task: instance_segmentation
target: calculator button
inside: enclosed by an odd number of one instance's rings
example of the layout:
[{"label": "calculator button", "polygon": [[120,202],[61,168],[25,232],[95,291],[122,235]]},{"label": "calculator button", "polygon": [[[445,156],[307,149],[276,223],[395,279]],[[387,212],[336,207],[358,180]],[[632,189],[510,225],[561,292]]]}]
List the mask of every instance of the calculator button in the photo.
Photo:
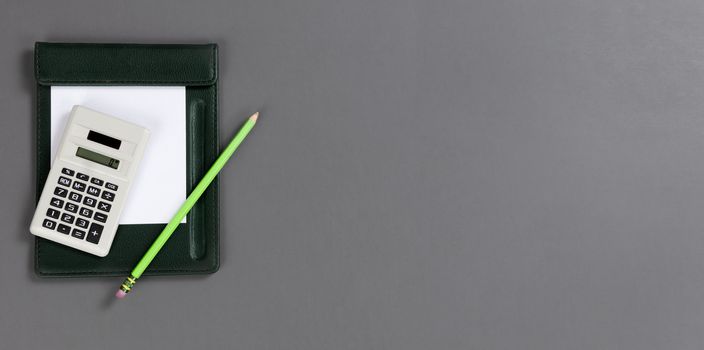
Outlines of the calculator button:
[{"label": "calculator button", "polygon": [[68,202],[70,203],[66,203],[65,211],[66,210],[70,212],[75,213],[78,211],[78,206],[75,204]]},{"label": "calculator button", "polygon": [[80,212],[78,213],[82,216],[89,218],[92,216],[93,211],[89,209],[84,207],[85,208],[81,208]]},{"label": "calculator button", "polygon": [[46,215],[52,218],[57,219],[58,219],[60,214],[59,211],[58,211],[54,209],[51,208],[47,209]]},{"label": "calculator button", "polygon": [[72,187],[74,189],[78,190],[82,192],[85,190],[86,186],[85,184],[77,181],[75,181]]},{"label": "calculator button", "polygon": [[69,191],[64,188],[60,187],[56,187],[54,191],[54,194],[60,197],[65,198],[68,192]]},{"label": "calculator button", "polygon": [[76,221],[75,225],[81,228],[87,228],[89,223],[88,221],[82,218],[77,218]]},{"label": "calculator button", "polygon": [[103,227],[104,226],[94,223],[92,223],[89,230],[88,231],[88,237],[85,239],[89,242],[96,244],[98,244],[99,241],[102,233]]},{"label": "calculator button", "polygon": [[95,207],[96,203],[96,199],[89,197],[86,196],[83,201],[84,204],[89,206],[91,207]]},{"label": "calculator button", "polygon": [[72,176],[74,175],[74,171],[70,169],[66,168],[63,168],[61,172],[66,175]]},{"label": "calculator button", "polygon": [[98,209],[103,210],[101,211],[109,212],[111,207],[111,205],[105,202],[103,202],[101,201],[98,206]]},{"label": "calculator button", "polygon": [[65,222],[70,224],[74,222],[75,216],[67,213],[64,213],[61,218],[61,221]]},{"label": "calculator button", "polygon": [[77,173],[76,176],[76,178],[80,180],[87,181],[89,180],[89,176],[85,174],[81,173]]},{"label": "calculator button", "polygon": [[101,198],[105,199],[109,201],[113,201],[114,199],[114,193],[106,191],[104,191],[101,197]]},{"label": "calculator button", "polygon": [[71,236],[80,239],[84,239],[85,235],[85,231],[80,230],[76,229],[73,229]]},{"label": "calculator button", "polygon": [[118,187],[117,185],[110,183],[106,183],[105,186],[107,188],[114,191],[117,191]]},{"label": "calculator button", "polygon": [[53,221],[48,219],[45,219],[42,224],[42,226],[46,228],[53,229],[56,227],[56,222]]},{"label": "calculator button", "polygon": [[96,212],[94,216],[94,220],[105,223],[107,219],[107,215],[103,214],[99,212]]},{"label": "calculator button", "polygon": [[71,192],[69,196],[69,199],[76,202],[80,203],[80,202],[83,197],[82,195],[75,192]]},{"label": "calculator button", "polygon": [[94,177],[94,178],[91,179],[90,182],[99,186],[102,186],[103,184],[103,180],[98,179]]},{"label": "calculator button", "polygon": [[60,176],[58,180],[58,183],[64,186],[70,186],[71,182],[71,180],[65,177],[61,176]]},{"label": "calculator button", "polygon": [[87,193],[97,197],[100,193],[100,190],[98,188],[91,186],[89,186],[87,190]]},{"label": "calculator button", "polygon": [[69,234],[70,230],[70,227],[66,225],[62,224],[59,224],[57,230],[59,232],[65,234]]},{"label": "calculator button", "polygon": [[50,206],[51,205],[58,208],[62,208],[64,201],[60,199],[54,197],[50,202]]}]

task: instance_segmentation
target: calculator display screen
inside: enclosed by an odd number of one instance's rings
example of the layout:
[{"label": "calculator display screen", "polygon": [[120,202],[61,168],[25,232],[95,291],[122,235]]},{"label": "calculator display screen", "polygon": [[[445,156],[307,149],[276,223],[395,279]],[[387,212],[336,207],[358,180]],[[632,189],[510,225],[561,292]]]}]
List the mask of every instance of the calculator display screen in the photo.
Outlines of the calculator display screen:
[{"label": "calculator display screen", "polygon": [[81,147],[77,147],[76,156],[80,157],[114,169],[118,168],[120,161],[116,159],[103,155]]}]

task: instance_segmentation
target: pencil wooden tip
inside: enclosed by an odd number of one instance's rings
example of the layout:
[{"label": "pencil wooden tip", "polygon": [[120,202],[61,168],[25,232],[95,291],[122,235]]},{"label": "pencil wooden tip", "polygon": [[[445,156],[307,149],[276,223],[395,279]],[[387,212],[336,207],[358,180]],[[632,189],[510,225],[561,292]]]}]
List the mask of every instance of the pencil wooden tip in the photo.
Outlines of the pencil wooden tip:
[{"label": "pencil wooden tip", "polygon": [[257,121],[259,113],[257,112],[253,114],[249,119],[255,122]]}]

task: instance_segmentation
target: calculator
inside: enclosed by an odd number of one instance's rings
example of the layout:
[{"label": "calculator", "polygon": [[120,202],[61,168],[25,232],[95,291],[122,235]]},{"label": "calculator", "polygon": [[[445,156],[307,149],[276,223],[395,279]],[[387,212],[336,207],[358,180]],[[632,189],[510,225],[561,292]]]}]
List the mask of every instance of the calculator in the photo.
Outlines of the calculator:
[{"label": "calculator", "polygon": [[74,106],[71,113],[51,169],[47,178],[30,226],[30,232],[35,235],[100,257],[107,256],[118,227],[119,219],[132,182],[142,158],[150,132],[145,128],[82,106]]}]

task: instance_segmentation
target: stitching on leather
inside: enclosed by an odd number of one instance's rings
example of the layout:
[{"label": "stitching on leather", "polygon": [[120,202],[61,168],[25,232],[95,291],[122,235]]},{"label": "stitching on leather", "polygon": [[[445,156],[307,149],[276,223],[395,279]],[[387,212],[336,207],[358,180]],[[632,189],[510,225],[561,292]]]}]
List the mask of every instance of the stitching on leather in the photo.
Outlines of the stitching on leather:
[{"label": "stitching on leather", "polygon": [[35,55],[34,57],[35,61],[35,65],[36,79],[39,80],[40,80],[41,73],[39,61],[39,56],[40,46],[41,45],[37,44],[35,46]]},{"label": "stitching on leather", "polygon": [[[71,80],[70,83],[89,83],[95,85],[110,86],[116,83],[147,83],[172,84],[177,85],[181,84],[198,83],[202,83],[206,86],[211,85],[209,80],[176,80],[172,81],[162,80],[112,80],[108,81],[105,85],[100,84],[95,80]],[[68,81],[66,80],[39,79],[40,83],[64,83]]]},{"label": "stitching on leather", "polygon": [[[218,104],[217,97],[217,85],[210,88],[211,94],[211,99],[213,102],[213,109],[211,118],[214,122],[212,124],[212,132],[216,139],[215,148],[216,158],[219,150],[219,136],[217,133],[218,120],[217,115]],[[220,246],[218,237],[219,231],[219,225],[215,214],[215,210],[208,211],[210,216],[210,222],[213,227],[211,230],[211,236],[210,243],[216,242],[215,246],[210,248],[215,249]],[[217,178],[213,191],[215,199],[215,204],[219,214],[219,178]],[[219,251],[218,254],[213,254],[212,256],[219,259]]]},{"label": "stitching on leather", "polygon": [[[215,66],[217,65],[216,58],[216,45],[212,45],[210,63],[210,76],[208,79],[196,80],[178,80],[174,81],[160,80],[113,80],[108,83],[162,83],[173,82],[174,84],[183,83],[209,83],[214,84],[216,79],[215,70]],[[64,82],[67,80],[49,79],[41,79],[41,68],[39,60],[39,44],[35,50],[35,66],[37,74],[37,80],[41,83]],[[71,80],[70,83],[95,83],[95,80]]]},{"label": "stitching on leather", "polygon": [[[41,88],[37,85],[37,114],[36,118],[37,128],[37,150],[41,145],[41,124],[40,120],[42,104],[41,93]],[[35,249],[37,249],[37,253],[36,264],[35,270],[39,270],[39,267],[41,264],[42,251],[41,246],[39,239],[35,236]],[[37,156],[35,167],[37,173],[39,168],[39,163],[41,162],[41,158],[38,153]],[[35,186],[35,198],[37,189]],[[38,174],[34,175],[38,177]]]},{"label": "stitching on leather", "polygon": [[[64,270],[61,272],[40,272],[41,275],[46,276],[84,276],[88,275],[97,276],[103,276],[110,277],[109,273],[110,274],[128,274],[131,270],[121,270],[101,271],[97,271],[93,272],[82,270],[71,271]],[[193,273],[205,273],[213,271],[214,269],[209,268],[207,269],[166,269],[152,270],[148,273],[143,274],[143,276],[158,276],[158,274],[167,273],[174,273],[181,272],[190,274]]]}]

